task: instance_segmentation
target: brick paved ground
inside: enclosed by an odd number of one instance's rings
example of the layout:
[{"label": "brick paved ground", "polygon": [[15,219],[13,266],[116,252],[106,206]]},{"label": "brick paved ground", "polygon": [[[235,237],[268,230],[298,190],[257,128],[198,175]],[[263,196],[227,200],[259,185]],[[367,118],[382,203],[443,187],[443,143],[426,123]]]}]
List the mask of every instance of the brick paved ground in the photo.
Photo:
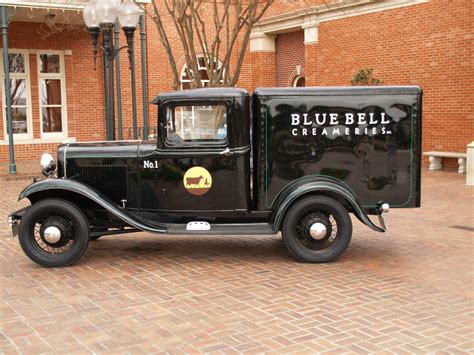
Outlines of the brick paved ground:
[{"label": "brick paved ground", "polygon": [[20,161],[16,162],[16,174],[11,176],[9,162],[0,162],[0,184],[4,181],[18,180],[27,181],[24,184],[30,181],[34,178],[38,179],[42,177],[41,171],[41,167],[39,163],[39,156],[38,159],[33,161]]},{"label": "brick paved ground", "polygon": [[464,177],[454,173],[437,172],[423,175],[423,208],[416,210],[392,210],[387,217],[389,232],[384,235],[373,232],[356,221],[352,244],[342,258],[333,264],[311,265],[295,262],[285,249],[279,237],[163,237],[142,233],[128,236],[108,237],[91,244],[85,256],[73,267],[61,269],[46,269],[36,266],[23,255],[16,239],[10,239],[7,225],[3,222],[7,213],[17,207],[16,195],[25,182],[0,182],[3,200],[0,204],[1,320],[0,352],[127,352],[132,353],[168,351],[173,352],[257,352],[273,350],[277,352],[376,352],[380,351],[409,352],[474,353],[473,295],[474,189],[464,186]]}]

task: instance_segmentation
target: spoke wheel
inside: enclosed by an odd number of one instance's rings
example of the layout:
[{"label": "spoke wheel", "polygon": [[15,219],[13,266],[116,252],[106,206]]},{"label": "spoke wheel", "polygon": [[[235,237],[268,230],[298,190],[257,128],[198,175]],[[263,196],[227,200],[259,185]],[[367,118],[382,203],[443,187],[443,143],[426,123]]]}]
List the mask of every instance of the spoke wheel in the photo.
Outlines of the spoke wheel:
[{"label": "spoke wheel", "polygon": [[311,210],[301,217],[296,226],[296,233],[297,237],[302,244],[303,245],[310,250],[317,251],[323,250],[329,248],[334,243],[337,236],[337,224],[333,215],[327,215],[318,210]]},{"label": "spoke wheel", "polygon": [[292,254],[298,259],[305,262],[328,262],[333,260],[343,253],[349,244],[351,239],[352,231],[352,224],[348,213],[344,207],[337,201],[325,196],[310,196],[300,200],[291,206],[286,216],[282,230],[283,238],[287,247]]},{"label": "spoke wheel", "polygon": [[87,248],[89,240],[89,228],[87,219],[81,210],[75,205],[67,201],[59,199],[46,199],[32,205],[25,213],[20,223],[19,232],[19,236],[20,244],[26,255],[35,262],[43,266],[52,267],[66,266],[71,264],[78,260],[83,254]]},{"label": "spoke wheel", "polygon": [[[74,232],[72,222],[71,220],[61,216],[46,216],[46,218],[39,218],[35,224],[33,233],[36,245],[40,250],[52,254],[57,254],[66,252],[74,244]],[[56,232],[56,238],[52,240],[55,236],[53,232]]]}]

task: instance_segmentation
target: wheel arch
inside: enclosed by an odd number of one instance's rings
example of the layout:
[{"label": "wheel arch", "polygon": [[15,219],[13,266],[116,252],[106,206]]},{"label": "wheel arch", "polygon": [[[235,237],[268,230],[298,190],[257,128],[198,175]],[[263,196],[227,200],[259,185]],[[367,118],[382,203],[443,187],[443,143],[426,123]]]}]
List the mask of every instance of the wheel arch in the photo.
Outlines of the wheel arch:
[{"label": "wheel arch", "polygon": [[107,197],[88,185],[82,183],[77,181],[66,179],[46,179],[32,184],[25,188],[20,194],[18,200],[28,198],[32,204],[45,198],[63,198],[61,199],[73,198],[74,203],[81,207],[85,204],[90,204],[99,206],[127,224],[137,229],[158,233],[166,233],[165,226],[161,227],[151,226],[129,215],[126,211],[122,209]]},{"label": "wheel arch", "polygon": [[48,179],[33,183],[20,192],[18,199],[19,201],[26,198],[33,204],[39,201],[49,198],[56,198],[68,200],[72,200],[77,206],[82,208],[87,207],[99,207],[106,208],[114,203],[111,201],[107,201],[107,198],[89,186],[72,180],[62,179]]},{"label": "wheel arch", "polygon": [[52,198],[68,200],[74,202],[74,204],[81,208],[85,208],[89,207],[96,208],[104,208],[101,205],[84,195],[74,191],[57,188],[53,189],[48,189],[32,192],[24,197],[18,199],[20,200],[26,198],[30,200],[31,204],[47,199]]},{"label": "wheel arch", "polygon": [[272,217],[274,232],[280,231],[286,214],[297,201],[308,196],[326,196],[334,199],[342,204],[348,211],[353,213],[361,222],[373,230],[379,232],[385,232],[385,229],[375,225],[370,219],[364,210],[357,197],[346,185],[335,179],[328,177],[324,177],[312,178],[310,177],[306,179],[305,178],[288,185],[276,198],[272,208],[273,212]]}]

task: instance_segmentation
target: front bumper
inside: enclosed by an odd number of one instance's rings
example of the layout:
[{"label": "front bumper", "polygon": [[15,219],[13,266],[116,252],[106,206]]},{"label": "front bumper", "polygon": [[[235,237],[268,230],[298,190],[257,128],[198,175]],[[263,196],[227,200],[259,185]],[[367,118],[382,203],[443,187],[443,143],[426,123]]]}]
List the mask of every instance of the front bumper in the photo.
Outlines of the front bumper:
[{"label": "front bumper", "polygon": [[8,221],[9,225],[12,230],[12,237],[16,237],[18,235],[18,231],[19,223],[23,215],[30,206],[27,206],[10,214],[8,217]]}]

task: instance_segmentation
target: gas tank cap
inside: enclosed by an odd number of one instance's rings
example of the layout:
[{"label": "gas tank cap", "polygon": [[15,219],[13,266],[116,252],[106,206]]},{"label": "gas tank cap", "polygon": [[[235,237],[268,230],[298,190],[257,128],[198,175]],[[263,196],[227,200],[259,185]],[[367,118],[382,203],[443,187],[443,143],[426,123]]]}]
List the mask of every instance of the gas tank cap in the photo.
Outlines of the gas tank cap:
[{"label": "gas tank cap", "polygon": [[203,221],[192,221],[188,223],[187,222],[186,230],[191,231],[207,231],[211,229],[211,225],[207,222]]}]

